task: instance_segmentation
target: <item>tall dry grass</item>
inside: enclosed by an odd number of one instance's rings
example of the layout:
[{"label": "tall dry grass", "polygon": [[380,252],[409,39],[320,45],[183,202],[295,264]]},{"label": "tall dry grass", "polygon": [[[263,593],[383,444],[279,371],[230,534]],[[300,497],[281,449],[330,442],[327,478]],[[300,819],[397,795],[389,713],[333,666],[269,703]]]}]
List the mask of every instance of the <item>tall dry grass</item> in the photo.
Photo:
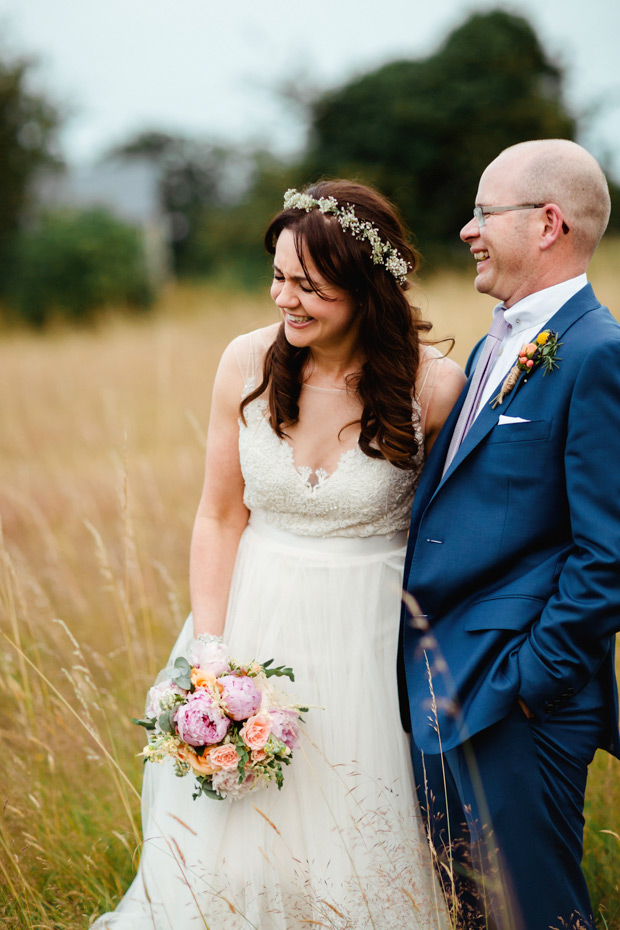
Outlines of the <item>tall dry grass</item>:
[{"label": "tall dry grass", "polygon": [[[211,384],[218,357],[230,337],[276,319],[269,300],[236,296],[198,287],[174,287],[163,295],[154,315],[138,319],[111,315],[94,330],[58,330],[45,336],[22,332],[5,333],[0,340],[0,518],[0,726],[4,748],[0,756],[0,918],[6,928],[84,929],[93,914],[113,906],[133,876],[139,844],[140,731],[130,724],[188,609],[187,564],[191,528],[200,490]],[[618,763],[602,753],[593,766],[587,803],[586,868],[602,925],[619,929],[620,775]],[[414,297],[435,324],[436,335],[456,337],[455,359],[463,363],[471,344],[485,331],[492,302],[474,293],[470,275],[444,272],[422,283]],[[592,278],[601,299],[620,308],[613,243],[608,245],[594,264]]]}]

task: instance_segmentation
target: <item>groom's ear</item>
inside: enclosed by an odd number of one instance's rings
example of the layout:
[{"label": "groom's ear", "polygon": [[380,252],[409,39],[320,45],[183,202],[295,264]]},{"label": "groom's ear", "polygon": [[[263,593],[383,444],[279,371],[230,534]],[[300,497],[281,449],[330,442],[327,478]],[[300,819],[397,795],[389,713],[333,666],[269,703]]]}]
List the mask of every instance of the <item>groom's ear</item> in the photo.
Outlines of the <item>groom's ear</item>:
[{"label": "groom's ear", "polygon": [[540,251],[544,251],[551,247],[558,239],[563,239],[564,235],[570,230],[565,221],[561,208],[556,203],[550,203],[545,205],[542,215],[543,228],[539,244]]}]

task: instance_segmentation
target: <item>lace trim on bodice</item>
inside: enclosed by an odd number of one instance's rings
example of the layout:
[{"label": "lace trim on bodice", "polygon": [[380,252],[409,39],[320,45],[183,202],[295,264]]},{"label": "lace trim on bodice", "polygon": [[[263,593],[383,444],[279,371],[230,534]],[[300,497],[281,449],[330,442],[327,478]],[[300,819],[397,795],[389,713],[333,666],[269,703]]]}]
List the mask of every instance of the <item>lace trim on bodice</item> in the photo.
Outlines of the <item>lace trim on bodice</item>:
[{"label": "lace trim on bodice", "polygon": [[[398,469],[386,460],[371,458],[363,453],[359,445],[343,451],[333,472],[296,465],[292,445],[285,439],[280,439],[269,424],[267,400],[258,397],[244,408],[246,424],[240,421],[239,444],[241,467],[245,485],[244,502],[250,511],[261,512],[267,520],[279,529],[303,536],[355,536],[390,535],[408,528],[412,502],[423,463],[423,435],[418,425],[419,411],[416,404],[413,414],[421,445],[416,468],[409,470]],[[247,370],[244,397],[254,389],[256,379],[253,359]]]}]

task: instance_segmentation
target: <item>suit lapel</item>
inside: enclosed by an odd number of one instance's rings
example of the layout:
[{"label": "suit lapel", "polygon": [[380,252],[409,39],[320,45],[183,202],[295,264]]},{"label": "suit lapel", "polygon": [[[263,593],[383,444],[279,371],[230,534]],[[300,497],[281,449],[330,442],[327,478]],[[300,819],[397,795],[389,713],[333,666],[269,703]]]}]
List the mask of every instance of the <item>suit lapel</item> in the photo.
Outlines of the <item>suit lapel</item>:
[{"label": "suit lapel", "polygon": [[[484,405],[458,450],[445,474],[441,477],[442,464],[438,469],[440,476],[433,486],[431,497],[438,491],[465,459],[487,435],[497,423],[500,414],[505,414],[520,388],[529,380],[521,377],[514,388],[505,398],[501,406],[493,409],[490,401]],[[600,306],[591,286],[589,283],[555,313],[544,327],[557,333],[559,341],[575,322],[588,312]],[[464,395],[469,385],[469,380],[464,389],[463,394],[446,423],[439,437],[445,440],[437,451],[442,453],[441,463],[445,460],[450,439],[460,410],[464,402]],[[504,381],[503,377],[490,397],[495,397]],[[537,371],[529,377],[542,377],[542,371]],[[444,438],[446,431],[448,435]]]}]

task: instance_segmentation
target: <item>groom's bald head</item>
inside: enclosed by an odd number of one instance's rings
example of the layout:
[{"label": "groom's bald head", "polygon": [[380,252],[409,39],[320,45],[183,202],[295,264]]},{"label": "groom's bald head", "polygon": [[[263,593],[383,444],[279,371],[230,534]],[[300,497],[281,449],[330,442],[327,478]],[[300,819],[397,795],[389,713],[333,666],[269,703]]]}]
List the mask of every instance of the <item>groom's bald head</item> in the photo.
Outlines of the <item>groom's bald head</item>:
[{"label": "groom's bald head", "polygon": [[561,207],[566,224],[571,231],[575,250],[589,258],[595,250],[607,226],[610,213],[610,196],[605,175],[596,160],[581,146],[569,140],[551,139],[522,142],[506,149],[490,164],[500,165],[512,171],[520,202],[527,203],[555,203]]}]

